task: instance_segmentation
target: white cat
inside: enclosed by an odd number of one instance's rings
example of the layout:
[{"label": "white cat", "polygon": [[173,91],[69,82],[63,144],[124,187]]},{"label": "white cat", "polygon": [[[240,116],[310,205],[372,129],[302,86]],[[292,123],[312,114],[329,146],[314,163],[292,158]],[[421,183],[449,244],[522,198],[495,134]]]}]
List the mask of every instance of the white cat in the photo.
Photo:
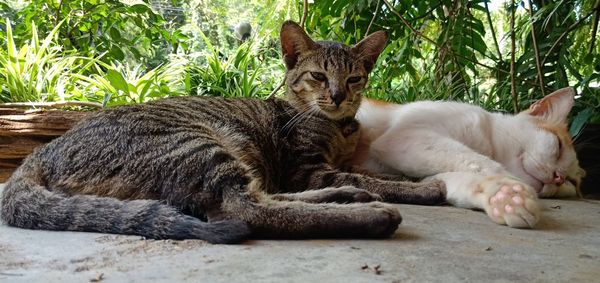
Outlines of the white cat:
[{"label": "white cat", "polygon": [[535,103],[527,110],[515,115],[488,112],[479,107],[459,102],[423,101],[400,105],[365,99],[361,105],[357,117],[362,126],[359,144],[351,163],[373,172],[389,174],[402,174],[414,177],[425,177],[444,181],[447,187],[447,202],[459,207],[483,209],[494,222],[520,228],[532,227],[539,221],[540,211],[537,197],[561,197],[578,195],[580,182],[586,172],[579,167],[572,141],[567,130],[566,120],[574,102],[574,91],[570,88],[563,88]]}]

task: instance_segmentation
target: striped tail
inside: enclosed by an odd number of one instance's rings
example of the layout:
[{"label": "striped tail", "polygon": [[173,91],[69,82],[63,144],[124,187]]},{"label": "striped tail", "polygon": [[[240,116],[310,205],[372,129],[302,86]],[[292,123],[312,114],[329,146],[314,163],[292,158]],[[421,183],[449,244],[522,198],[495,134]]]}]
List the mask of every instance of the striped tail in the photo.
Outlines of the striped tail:
[{"label": "striped tail", "polygon": [[1,198],[1,218],[3,222],[11,226],[29,229],[94,232],[118,234],[139,235],[147,238],[158,239],[198,239],[205,240],[211,243],[235,243],[246,239],[250,233],[249,227],[245,222],[236,220],[228,220],[216,222],[204,222],[197,218],[180,213],[175,208],[155,200],[138,200],[124,201],[113,198],[88,195],[78,195],[70,196],[49,190],[42,184],[40,171],[37,166],[25,163],[13,175],[8,181]]}]

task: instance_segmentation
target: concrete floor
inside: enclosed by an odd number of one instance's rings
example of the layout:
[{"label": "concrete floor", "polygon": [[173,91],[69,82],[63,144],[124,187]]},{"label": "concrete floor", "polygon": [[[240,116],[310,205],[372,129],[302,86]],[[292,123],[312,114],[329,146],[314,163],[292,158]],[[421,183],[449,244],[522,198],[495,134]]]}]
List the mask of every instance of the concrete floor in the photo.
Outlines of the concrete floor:
[{"label": "concrete floor", "polygon": [[144,240],[139,237],[88,233],[37,231],[24,230],[0,225],[0,282],[271,282],[594,282],[600,282],[600,202],[583,200],[543,200],[546,208],[543,219],[536,230],[519,230],[493,224],[483,213],[451,207],[432,207],[399,205],[405,220],[393,238],[385,240],[347,240],[249,241],[240,245],[211,245],[201,241],[166,241]]}]

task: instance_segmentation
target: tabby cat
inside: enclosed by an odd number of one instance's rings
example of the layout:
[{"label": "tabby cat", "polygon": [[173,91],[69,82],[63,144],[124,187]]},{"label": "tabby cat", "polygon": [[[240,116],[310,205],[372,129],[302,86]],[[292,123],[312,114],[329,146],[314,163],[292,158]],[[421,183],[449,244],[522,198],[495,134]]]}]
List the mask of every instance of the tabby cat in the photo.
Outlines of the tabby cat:
[{"label": "tabby cat", "polygon": [[231,99],[212,97],[177,97],[136,105],[107,109],[82,121],[66,134],[32,153],[14,173],[5,187],[1,202],[2,220],[9,225],[33,229],[84,231],[140,235],[148,238],[201,239],[214,243],[234,243],[249,237],[275,238],[336,237],[386,237],[393,233],[402,219],[395,207],[374,200],[427,204],[442,202],[446,191],[441,182],[415,183],[383,180],[337,169],[352,154],[358,138],[355,114],[361,102],[361,93],[367,82],[367,76],[388,39],[385,31],[375,32],[351,48],[336,42],[315,42],[294,22],[284,22],[280,36],[286,71],[286,100]]},{"label": "tabby cat", "polygon": [[556,197],[575,196],[578,192],[581,180],[585,173],[579,166],[566,121],[574,101],[574,91],[570,88],[562,88],[535,103],[527,110],[515,115],[488,112],[479,107],[463,103],[443,101],[422,101],[401,105],[397,105],[374,100],[364,100],[357,114],[362,133],[359,145],[351,163],[364,169],[387,174],[404,174],[414,177],[437,179],[445,182],[447,189],[447,201],[459,207],[483,209],[494,222],[514,227],[527,228],[534,227],[541,215],[537,197]]}]

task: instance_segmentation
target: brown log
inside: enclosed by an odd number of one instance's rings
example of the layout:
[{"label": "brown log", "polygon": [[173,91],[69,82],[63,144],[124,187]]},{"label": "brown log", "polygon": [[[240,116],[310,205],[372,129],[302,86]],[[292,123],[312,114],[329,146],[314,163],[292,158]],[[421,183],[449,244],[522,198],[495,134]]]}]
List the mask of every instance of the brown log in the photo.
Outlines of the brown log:
[{"label": "brown log", "polygon": [[20,164],[24,158],[32,152],[34,148],[49,142],[55,138],[63,134],[84,117],[92,112],[66,111],[31,111],[16,109],[0,109],[0,182],[5,182],[12,173]]}]

